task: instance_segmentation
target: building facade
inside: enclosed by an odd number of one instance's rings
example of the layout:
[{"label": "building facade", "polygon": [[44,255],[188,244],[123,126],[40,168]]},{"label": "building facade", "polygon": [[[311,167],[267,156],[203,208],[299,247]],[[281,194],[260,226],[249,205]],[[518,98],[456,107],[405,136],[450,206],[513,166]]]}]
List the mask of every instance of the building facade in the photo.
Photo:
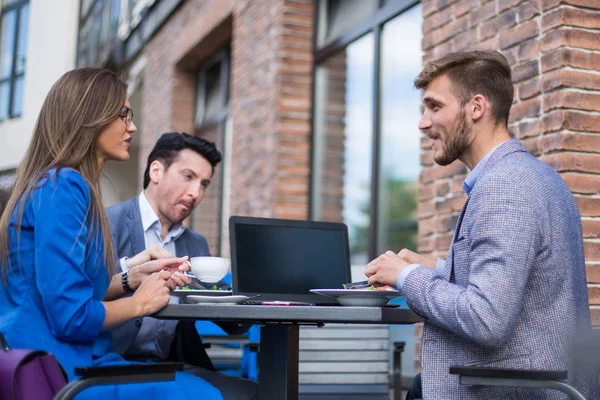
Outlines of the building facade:
[{"label": "building facade", "polygon": [[[247,215],[280,218],[343,221],[349,226],[354,277],[358,278],[366,262],[388,249],[398,251],[404,247],[440,257],[445,257],[459,212],[466,199],[461,186],[468,170],[458,162],[445,167],[436,166],[417,125],[420,115],[420,93],[412,89],[412,82],[424,63],[456,50],[487,49],[502,51],[512,65],[516,91],[508,129],[533,154],[559,171],[574,194],[581,210],[591,309],[594,325],[600,325],[600,196],[600,2],[593,0],[328,0],[61,0],[62,7],[41,10],[41,1],[3,0],[0,27],[2,67],[5,72],[6,11],[30,3],[29,46],[37,51],[28,54],[24,72],[14,54],[9,75],[0,75],[0,171],[12,172],[28,142],[37,110],[51,83],[77,59],[76,66],[104,66],[118,70],[129,83],[129,93],[137,127],[129,163],[107,165],[103,191],[107,205],[124,200],[139,192],[147,155],[161,132],[183,131],[214,140],[225,155],[206,197],[188,223],[208,238],[212,254],[228,256],[228,216]],[[407,338],[405,370],[408,375],[419,369],[412,340]],[[404,328],[392,327],[389,340],[411,336]],[[23,82],[23,101],[5,94],[7,84],[12,92]],[[48,12],[67,23],[44,29],[49,23]]]},{"label": "building facade", "polygon": [[2,0],[0,6],[0,187],[10,187],[14,178],[14,171],[18,165],[29,143],[38,114],[45,97],[51,86],[62,74],[75,67],[77,29],[78,25],[77,14],[79,6],[79,0],[58,0],[53,3],[53,7],[45,7],[44,0]]}]

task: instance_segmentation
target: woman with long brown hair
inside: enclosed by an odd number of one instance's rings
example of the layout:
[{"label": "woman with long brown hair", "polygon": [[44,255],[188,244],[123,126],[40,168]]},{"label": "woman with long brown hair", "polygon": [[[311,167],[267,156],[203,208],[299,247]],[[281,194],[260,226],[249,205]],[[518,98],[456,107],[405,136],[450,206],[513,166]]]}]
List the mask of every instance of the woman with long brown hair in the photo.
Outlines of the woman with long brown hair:
[{"label": "woman with long brown hair", "polygon": [[[65,369],[70,379],[74,379],[74,367],[127,363],[119,356],[111,352],[111,335],[109,329],[130,319],[156,312],[168,303],[170,290],[187,278],[175,272],[185,269],[186,257],[154,260],[130,269],[127,275],[114,275],[115,265],[114,251],[105,211],[102,204],[99,183],[101,171],[107,160],[128,160],[131,136],[136,130],[127,96],[127,86],[110,71],[91,68],[83,68],[67,72],[52,87],[41,109],[29,147],[18,169],[15,184],[0,222],[0,257],[1,271],[0,298],[0,329],[11,347],[40,349],[53,353]],[[190,398],[223,399],[218,391],[200,378],[184,373],[177,373],[176,382],[98,387],[86,390],[77,398],[128,398],[141,395],[148,399],[185,399]],[[123,296],[130,290],[134,291],[133,296]]]}]

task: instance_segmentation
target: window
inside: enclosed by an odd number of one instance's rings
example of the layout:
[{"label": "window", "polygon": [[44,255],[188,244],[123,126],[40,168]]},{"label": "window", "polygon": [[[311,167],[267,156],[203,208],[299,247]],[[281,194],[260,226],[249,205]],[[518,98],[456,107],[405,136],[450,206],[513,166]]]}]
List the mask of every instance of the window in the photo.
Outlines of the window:
[{"label": "window", "polygon": [[207,239],[212,255],[227,255],[229,251],[227,233],[229,186],[229,177],[228,173],[231,160],[227,149],[230,144],[231,130],[231,123],[229,119],[229,80],[230,50],[227,46],[199,68],[197,76],[196,105],[194,115],[195,135],[215,143],[222,153],[224,159],[216,169],[209,188],[200,204],[194,212],[192,219],[192,227],[202,233]]},{"label": "window", "polygon": [[29,1],[17,0],[2,0],[0,15],[0,121],[7,119],[18,117],[22,114],[24,78],[26,63],[29,16]]},{"label": "window", "polygon": [[78,67],[94,65],[104,65],[108,60],[116,42],[121,8],[121,0],[82,0],[80,11],[77,60]]},{"label": "window", "polygon": [[348,225],[351,251],[352,265],[363,265],[387,250],[416,249],[417,225],[418,184],[420,169],[420,133],[418,129],[420,114],[420,93],[412,88],[412,82],[421,69],[421,6],[417,0],[400,0],[384,2],[380,0],[358,1],[320,0],[318,4],[318,38],[315,53],[315,76],[313,122],[313,169],[311,189],[311,218],[318,220],[343,222]]}]

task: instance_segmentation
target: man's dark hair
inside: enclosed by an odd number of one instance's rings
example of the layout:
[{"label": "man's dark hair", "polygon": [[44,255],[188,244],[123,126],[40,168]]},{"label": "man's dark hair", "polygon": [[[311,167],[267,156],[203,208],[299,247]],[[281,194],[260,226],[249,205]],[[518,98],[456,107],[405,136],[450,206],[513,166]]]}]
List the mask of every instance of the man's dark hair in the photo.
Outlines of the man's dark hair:
[{"label": "man's dark hair", "polygon": [[435,79],[446,74],[452,83],[453,93],[464,106],[475,94],[483,94],[492,104],[492,113],[496,124],[503,123],[507,125],[511,106],[513,101],[514,89],[511,77],[511,69],[505,57],[497,51],[470,51],[453,53],[427,64],[414,82],[415,89],[425,89]]},{"label": "man's dark hair", "polygon": [[216,147],[214,143],[201,138],[189,135],[183,132],[172,132],[162,134],[149,154],[145,171],[144,176],[143,188],[146,189],[150,181],[149,171],[151,163],[158,159],[164,166],[166,170],[174,162],[180,151],[187,149],[194,151],[206,159],[211,164],[214,174],[214,168],[219,164],[222,159],[221,153]]}]

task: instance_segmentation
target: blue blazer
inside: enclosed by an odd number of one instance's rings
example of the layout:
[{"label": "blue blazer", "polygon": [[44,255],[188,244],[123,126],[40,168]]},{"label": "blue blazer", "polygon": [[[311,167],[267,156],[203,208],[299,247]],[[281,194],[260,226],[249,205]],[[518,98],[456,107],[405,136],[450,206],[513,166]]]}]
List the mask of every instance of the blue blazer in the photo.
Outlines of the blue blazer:
[{"label": "blue blazer", "polygon": [[[138,196],[127,201],[107,208],[107,212],[113,238],[115,244],[117,261],[123,257],[131,257],[145,249],[145,241]],[[201,342],[193,322],[188,323],[180,323],[177,329],[176,340],[181,346],[177,345],[170,358],[187,362],[213,371],[214,367]],[[186,255],[190,257],[205,256],[211,256],[206,239],[201,235],[186,228],[175,242],[176,254],[180,256]],[[140,318],[126,322],[113,330],[113,351],[126,357],[142,325]],[[229,333],[240,333],[245,329],[237,324],[218,322],[219,327]],[[226,281],[232,279],[229,273],[219,284],[223,287],[231,287]],[[202,324],[213,324],[208,321],[203,321]]]},{"label": "blue blazer", "polygon": [[461,385],[457,376],[447,373],[451,365],[464,365],[503,368],[569,370],[569,380],[585,394],[592,390],[593,378],[570,368],[572,340],[591,328],[581,223],[577,205],[569,189],[559,174],[546,164],[531,156],[517,140],[509,140],[498,147],[489,158],[460,216],[442,275],[426,267],[419,267],[408,274],[404,283],[403,292],[409,306],[424,318],[421,365],[424,399],[511,399],[515,398],[560,399],[565,398],[555,391]]},{"label": "blue blazer", "polygon": [[[101,330],[106,316],[102,302],[109,284],[107,268],[102,257],[104,243],[99,232],[90,231],[91,226],[88,214],[90,202],[90,190],[82,175],[71,169],[63,168],[58,173],[53,169],[43,177],[25,201],[19,241],[17,237],[15,222],[16,210],[12,215],[9,230],[10,245],[9,254],[10,262],[7,285],[0,284],[0,330],[4,332],[8,344],[14,348],[39,349],[53,353],[66,371],[70,379],[74,379],[74,367],[128,363],[119,356],[110,352],[111,342],[110,332]],[[222,399],[220,392],[200,378],[184,373],[177,373],[176,382],[131,385],[109,386],[87,389],[77,399],[95,398],[127,399],[140,395],[147,399]]]}]

